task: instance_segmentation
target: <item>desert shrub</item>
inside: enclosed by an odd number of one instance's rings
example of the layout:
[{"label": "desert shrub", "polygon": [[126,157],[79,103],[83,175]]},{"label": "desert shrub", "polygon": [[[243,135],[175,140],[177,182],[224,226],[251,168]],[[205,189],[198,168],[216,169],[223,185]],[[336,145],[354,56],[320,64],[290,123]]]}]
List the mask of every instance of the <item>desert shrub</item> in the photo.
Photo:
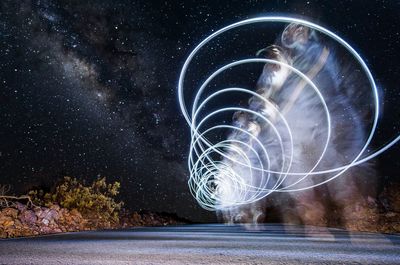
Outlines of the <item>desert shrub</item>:
[{"label": "desert shrub", "polygon": [[57,204],[62,207],[70,210],[75,209],[79,211],[85,219],[89,220],[94,225],[100,227],[108,227],[119,222],[119,215],[123,202],[116,202],[115,197],[119,194],[120,182],[115,182],[112,184],[107,183],[105,178],[99,178],[93,181],[91,185],[86,185],[82,182],[75,179],[77,178],[65,177],[55,188],[52,192],[45,193],[41,190],[34,190],[28,193],[35,204],[49,207],[54,204]]},{"label": "desert shrub", "polygon": [[0,184],[0,196],[7,196],[10,190],[11,190],[11,186],[9,185],[4,185]]},{"label": "desert shrub", "polygon": [[34,206],[32,201],[30,197],[27,195],[16,196],[8,194],[10,193],[11,187],[10,185],[4,185],[0,184],[0,208],[15,207],[16,207],[17,203],[21,204],[22,203],[23,203],[28,207]]}]

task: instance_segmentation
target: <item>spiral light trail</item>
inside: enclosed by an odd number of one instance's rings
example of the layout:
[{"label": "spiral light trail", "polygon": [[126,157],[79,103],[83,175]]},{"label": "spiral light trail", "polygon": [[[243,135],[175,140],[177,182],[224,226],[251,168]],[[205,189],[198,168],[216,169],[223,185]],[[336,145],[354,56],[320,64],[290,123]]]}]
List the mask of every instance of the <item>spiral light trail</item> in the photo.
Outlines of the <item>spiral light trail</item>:
[{"label": "spiral light trail", "polygon": [[[378,124],[379,104],[378,91],[373,76],[362,58],[350,45],[337,35],[321,26],[302,19],[288,17],[266,16],[241,21],[222,28],[201,41],[189,55],[184,64],[181,71],[178,85],[179,101],[182,112],[191,129],[191,142],[188,161],[190,176],[188,183],[192,195],[205,210],[219,210],[251,203],[261,199],[274,192],[291,192],[309,189],[326,183],[338,177],[351,168],[375,157],[387,150],[400,140],[400,135],[383,147],[368,155],[364,155],[374,136]],[[355,157],[350,159],[346,164],[338,167],[316,170],[329,148],[331,136],[331,115],[325,99],[317,85],[304,73],[289,64],[274,59],[256,58],[251,58],[235,61],[220,68],[209,76],[199,88],[194,99],[190,104],[185,101],[184,93],[185,89],[184,84],[186,73],[192,60],[203,47],[214,38],[234,28],[255,23],[294,23],[310,28],[331,38],[348,51],[361,67],[368,80],[373,98],[374,111],[372,125],[368,136],[363,146]],[[238,87],[222,88],[205,98],[201,98],[204,90],[215,77],[227,70],[243,64],[266,64],[277,65],[288,70],[299,77],[305,85],[310,86],[319,100],[324,112],[326,130],[326,134],[322,151],[312,167],[305,172],[296,172],[292,170],[294,138],[290,123],[285,119],[285,110],[281,110],[270,100],[249,89]],[[246,128],[224,124],[206,127],[209,120],[222,113],[239,112],[248,114],[269,127],[278,143],[279,154],[271,152],[257,137],[258,129],[256,124],[250,125]],[[208,109],[206,104],[230,93],[243,93],[262,102],[264,107],[257,110],[240,107],[226,107],[218,109],[210,113],[203,113]],[[248,141],[230,138],[217,142],[213,142],[206,136],[219,130],[229,130],[247,136]],[[299,187],[308,177],[322,174],[332,174],[332,176],[309,185]],[[232,163],[242,166],[241,173],[231,167]],[[273,164],[271,160],[276,157],[280,158],[278,165]],[[216,155],[225,159],[215,160]],[[191,106],[191,110],[187,110],[187,106]],[[277,127],[278,122],[283,126]],[[290,184],[286,183],[290,178]]]}]

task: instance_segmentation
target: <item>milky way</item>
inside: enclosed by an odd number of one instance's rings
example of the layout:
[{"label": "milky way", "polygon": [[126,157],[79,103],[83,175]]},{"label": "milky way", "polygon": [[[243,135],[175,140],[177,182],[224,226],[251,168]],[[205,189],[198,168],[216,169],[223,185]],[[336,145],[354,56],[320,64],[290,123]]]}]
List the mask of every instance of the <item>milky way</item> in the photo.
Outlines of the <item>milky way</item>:
[{"label": "milky way", "polygon": [[[249,1],[212,3],[208,1],[97,1],[87,3],[80,1],[23,0],[19,1],[5,0],[0,2],[0,123],[0,182],[12,184],[14,192],[22,192],[35,186],[51,187],[62,175],[70,175],[89,180],[101,175],[122,182],[121,197],[129,208],[172,212],[197,220],[210,220],[213,216],[201,210],[187,190],[188,169],[186,163],[190,137],[179,109],[177,86],[179,71],[186,57],[198,41],[218,29],[235,21],[268,13],[290,13],[300,16],[306,16],[338,30],[344,38],[358,45],[357,49],[367,58],[389,104],[383,111],[398,113],[395,102],[400,96],[394,86],[400,73],[398,63],[400,56],[397,52],[399,45],[398,5],[384,1],[363,3],[364,11],[359,13],[359,3],[346,1]],[[212,49],[188,76],[190,82],[193,74],[206,74],[219,66],[214,64],[216,57],[231,54],[238,58],[253,54],[266,43],[269,36],[254,34],[250,40],[261,44],[254,51],[254,43],[247,45],[246,40],[237,40],[238,47],[228,47],[224,44],[234,39],[234,34],[213,44]],[[389,126],[384,126],[378,134],[378,145],[385,142],[398,123],[391,115],[386,115]],[[386,160],[398,170],[398,160],[390,157]],[[393,176],[394,169],[385,167],[382,175]],[[251,74],[255,78],[260,74],[256,68]],[[249,88],[255,84],[248,81]]]},{"label": "milky way", "polygon": [[[122,182],[125,200],[139,202],[135,209],[155,208],[161,204],[156,210],[175,211],[175,207],[185,194],[164,185],[166,179],[174,179],[177,185],[185,183],[185,168],[183,163],[182,140],[174,136],[181,134],[176,108],[174,80],[170,80],[166,73],[173,72],[163,55],[167,49],[172,49],[171,44],[164,40],[163,46],[159,46],[160,38],[155,32],[148,32],[143,28],[150,22],[144,15],[142,23],[126,21],[127,17],[135,14],[139,16],[138,6],[131,5],[125,10],[115,10],[112,5],[104,4],[94,7],[85,4],[73,5],[51,1],[26,1],[20,4],[10,2],[2,4],[6,14],[2,13],[4,41],[2,48],[2,80],[6,89],[3,94],[3,137],[13,142],[4,146],[2,152],[2,170],[4,178],[16,178],[14,187],[18,192],[36,185],[51,185],[60,176],[65,174],[92,179],[100,174]],[[150,193],[158,194],[151,201],[143,196]],[[171,207],[165,206],[165,201],[171,202]],[[19,77],[25,81],[19,83]]]}]

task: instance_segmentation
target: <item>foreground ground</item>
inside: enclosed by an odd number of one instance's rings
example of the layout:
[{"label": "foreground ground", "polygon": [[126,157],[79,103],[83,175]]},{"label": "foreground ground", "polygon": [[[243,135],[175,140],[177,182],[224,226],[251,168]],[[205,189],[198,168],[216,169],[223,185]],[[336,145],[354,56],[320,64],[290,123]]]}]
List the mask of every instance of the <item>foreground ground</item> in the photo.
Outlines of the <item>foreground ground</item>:
[{"label": "foreground ground", "polygon": [[165,264],[316,264],[400,264],[400,236],[365,233],[349,233],[343,230],[335,229],[323,230],[311,227],[273,225],[244,227],[238,226],[208,225],[187,225],[185,226],[140,228],[130,230],[70,233],[30,238],[0,240],[0,264]]}]

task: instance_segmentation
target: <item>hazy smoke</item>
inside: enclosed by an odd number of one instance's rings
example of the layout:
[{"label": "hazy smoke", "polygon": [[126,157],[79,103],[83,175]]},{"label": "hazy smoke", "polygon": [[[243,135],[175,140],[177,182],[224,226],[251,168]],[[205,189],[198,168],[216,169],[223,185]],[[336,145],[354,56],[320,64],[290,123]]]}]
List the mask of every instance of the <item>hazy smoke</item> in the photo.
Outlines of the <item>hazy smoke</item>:
[{"label": "hazy smoke", "polygon": [[[256,54],[290,65],[303,73],[314,82],[323,96],[330,114],[331,134],[323,159],[319,160],[324,150],[328,133],[328,118],[320,97],[304,79],[286,67],[268,62],[264,67],[255,90],[264,100],[254,96],[248,101],[248,109],[269,117],[271,124],[248,112],[236,112],[233,117],[233,126],[244,130],[233,130],[229,137],[230,140],[238,140],[248,145],[235,144],[227,152],[230,158],[222,157],[222,163],[229,166],[231,170],[242,177],[245,182],[255,186],[263,185],[265,196],[266,190],[279,187],[280,191],[298,190],[325,181],[333,176],[338,172],[308,176],[303,179],[304,175],[288,175],[285,179],[282,174],[274,173],[267,176],[259,171],[250,169],[243,165],[250,164],[254,167],[269,167],[270,171],[308,172],[313,169],[317,171],[339,167],[350,163],[358,154],[365,143],[372,113],[370,86],[364,74],[351,56],[332,42],[308,28],[298,24],[289,24],[275,44],[261,50]],[[354,220],[365,204],[364,195],[373,192],[374,173],[372,164],[365,164],[353,168],[340,177],[317,189],[281,193],[275,196],[276,204],[281,210],[281,219],[286,222],[298,222],[306,224],[326,225],[332,217],[331,209],[338,212],[340,222],[345,226]],[[229,207],[236,196],[243,196],[227,188],[231,185],[221,185],[218,204],[229,206],[217,213],[227,222],[263,222],[268,214],[266,209],[269,205],[265,199],[246,205]],[[283,115],[292,130],[293,153],[286,152],[290,149],[290,136],[287,131],[286,125],[279,116],[277,110]],[[251,189],[246,194],[244,200],[249,200],[260,191]],[[265,156],[254,139],[258,139],[269,155]],[[288,166],[291,159],[292,163],[290,169]]]}]

